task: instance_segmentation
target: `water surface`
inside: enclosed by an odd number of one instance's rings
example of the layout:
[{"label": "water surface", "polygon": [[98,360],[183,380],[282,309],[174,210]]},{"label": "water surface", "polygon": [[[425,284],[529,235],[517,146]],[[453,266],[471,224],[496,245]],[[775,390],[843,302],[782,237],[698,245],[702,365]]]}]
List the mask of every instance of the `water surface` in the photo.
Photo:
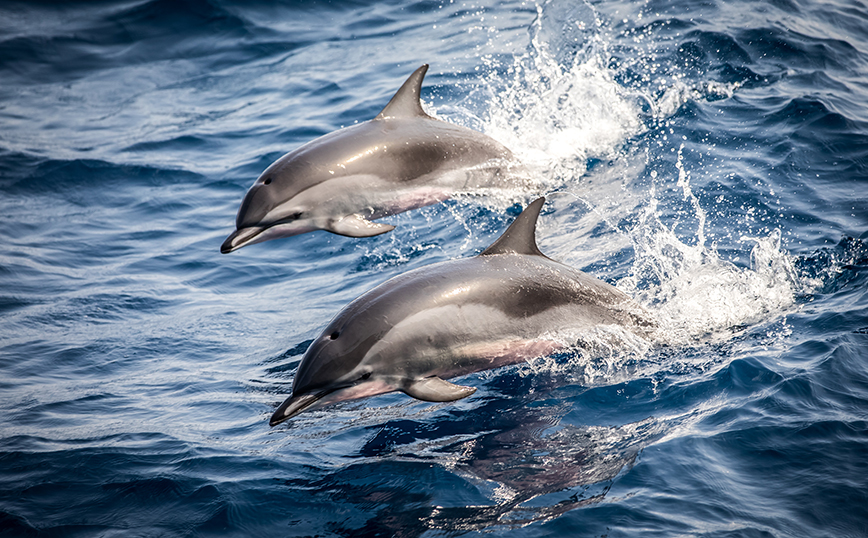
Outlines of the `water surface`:
[{"label": "water surface", "polygon": [[[857,2],[608,1],[604,2],[310,2],[291,4],[144,1],[86,3],[6,2],[0,9],[0,284],[0,535],[19,536],[450,536],[481,532],[514,536],[868,536],[868,292],[868,8]],[[573,351],[463,378],[478,393],[454,404],[431,404],[394,393],[312,412],[272,429],[267,418],[287,395],[303,351],[337,311],[362,292],[408,269],[480,253],[533,197],[547,192],[550,199],[539,222],[538,241],[545,254],[616,285],[656,313],[666,345],[639,340],[611,346],[605,334],[582,335]],[[317,232],[218,254],[246,188],[275,158],[318,136],[375,116],[410,72],[429,62],[422,98],[427,109],[441,119],[479,130],[511,147],[533,172],[536,186],[524,191],[466,197],[388,218],[395,232],[363,240]]]}]

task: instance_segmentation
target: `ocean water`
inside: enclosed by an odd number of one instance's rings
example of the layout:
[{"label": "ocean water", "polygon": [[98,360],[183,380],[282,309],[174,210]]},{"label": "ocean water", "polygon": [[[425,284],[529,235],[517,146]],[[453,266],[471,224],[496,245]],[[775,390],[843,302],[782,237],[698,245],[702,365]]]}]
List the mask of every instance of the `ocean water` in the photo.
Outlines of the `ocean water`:
[{"label": "ocean water", "polygon": [[[868,537],[868,6],[853,0],[487,2],[392,0],[384,3],[109,0],[98,2],[4,2],[0,8],[0,374],[0,536],[569,536]],[[448,405],[419,402],[399,393],[335,405],[269,428],[268,417],[287,395],[302,353],[331,317],[356,296],[395,275],[433,262],[476,255],[498,236],[523,205],[544,192],[550,194],[536,233],[542,252],[629,292],[661,321],[660,340],[613,343],[603,332],[581,336],[571,351],[465,377],[478,393]],[[244,192],[271,161],[313,138],[376,116],[410,71],[429,62],[422,98],[426,108],[441,119],[480,130],[511,148],[533,173],[530,191],[481,193],[387,218],[395,232],[360,240],[317,232],[219,253]]]}]

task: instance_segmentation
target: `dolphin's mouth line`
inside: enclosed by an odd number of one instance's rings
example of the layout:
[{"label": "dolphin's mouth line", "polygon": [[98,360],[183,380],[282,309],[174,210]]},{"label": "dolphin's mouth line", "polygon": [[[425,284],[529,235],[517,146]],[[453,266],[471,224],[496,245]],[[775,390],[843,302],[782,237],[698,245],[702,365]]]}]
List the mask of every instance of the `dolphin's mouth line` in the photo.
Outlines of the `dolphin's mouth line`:
[{"label": "dolphin's mouth line", "polygon": [[[386,383],[369,383],[367,377],[353,381],[349,381],[314,392],[303,393],[297,396],[292,395],[279,406],[270,419],[270,426],[274,426],[286,420],[290,419],[318,404],[329,405],[348,400],[354,400],[365,397],[400,390],[398,386]],[[361,388],[362,392],[353,392]],[[330,398],[333,394],[336,398]]]},{"label": "dolphin's mouth line", "polygon": [[[226,254],[232,252],[252,243],[258,237],[269,230],[278,226],[295,222],[297,219],[288,218],[276,221],[263,226],[253,226],[243,227],[230,234],[221,246],[221,253]],[[236,242],[239,237],[243,238]]]},{"label": "dolphin's mouth line", "polygon": [[354,386],[353,383],[343,385],[334,387],[314,393],[305,393],[298,396],[292,395],[279,406],[270,419],[269,425],[273,427],[287,420],[296,416],[309,408],[330,394]]},{"label": "dolphin's mouth line", "polygon": [[[299,220],[298,217],[288,217],[263,225],[246,226],[238,229],[230,234],[221,246],[221,253],[226,254],[230,253],[256,241],[255,240],[264,233],[278,226],[295,223]],[[243,239],[238,240],[239,236]]]},{"label": "dolphin's mouth line", "polygon": [[275,426],[299,414],[314,404],[325,396],[327,392],[322,392],[314,394],[305,394],[298,396],[291,396],[281,404],[278,408],[272,415],[269,421],[271,427]]},{"label": "dolphin's mouth line", "polygon": [[260,235],[268,229],[268,227],[263,227],[253,226],[251,227],[244,227],[236,230],[229,235],[223,243],[220,248],[221,253],[226,254],[235,251],[248,244],[254,239]]}]

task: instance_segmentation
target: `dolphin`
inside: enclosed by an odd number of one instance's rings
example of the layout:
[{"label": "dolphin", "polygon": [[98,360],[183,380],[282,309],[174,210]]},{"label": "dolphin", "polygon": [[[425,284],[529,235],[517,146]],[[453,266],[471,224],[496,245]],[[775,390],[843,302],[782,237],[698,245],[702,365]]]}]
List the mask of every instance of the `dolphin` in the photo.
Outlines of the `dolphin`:
[{"label": "dolphin", "polygon": [[561,332],[589,331],[601,325],[618,325],[640,336],[649,336],[656,325],[648,312],[615,287],[543,255],[535,242],[535,224],[546,198],[540,198],[531,203],[493,244],[475,257],[437,263],[412,270],[388,280],[357,298],[336,315],[306,351],[293,380],[291,396],[276,409],[270,420],[272,427],[302,412],[337,402],[398,391],[423,401],[442,402],[457,400],[473,394],[476,388],[450,383],[447,379],[551,354],[569,345],[551,336]]},{"label": "dolphin", "polygon": [[236,217],[236,230],[222,243],[221,252],[228,253],[250,244],[320,230],[351,237],[368,237],[391,231],[395,226],[374,221],[380,218],[439,202],[459,193],[469,193],[481,188],[514,186],[521,175],[510,172],[520,169],[510,150],[484,134],[436,119],[425,113],[420,102],[421,85],[428,68],[427,63],[412,73],[382,111],[374,119],[324,135],[279,158],[262,173],[245,195]]}]

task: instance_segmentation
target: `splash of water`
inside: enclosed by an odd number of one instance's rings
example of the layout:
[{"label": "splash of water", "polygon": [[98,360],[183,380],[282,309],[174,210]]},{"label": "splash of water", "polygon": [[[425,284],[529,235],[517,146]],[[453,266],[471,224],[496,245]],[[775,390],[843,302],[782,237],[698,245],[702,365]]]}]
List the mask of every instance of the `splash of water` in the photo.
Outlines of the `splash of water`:
[{"label": "splash of water", "polygon": [[[608,48],[611,38],[604,33],[605,23],[591,5],[551,1],[538,6],[528,51],[515,57],[511,65],[501,66],[496,59],[488,59],[489,115],[483,122],[483,131],[513,149],[539,179],[539,191],[569,189],[589,210],[585,218],[595,219],[595,228],[607,228],[630,244],[634,257],[629,275],[618,279],[617,285],[655,313],[662,326],[655,339],[669,343],[687,343],[706,338],[727,338],[740,327],[769,321],[789,311],[809,285],[798,277],[791,258],[782,248],[778,229],[763,237],[742,236],[742,242],[753,242],[750,268],[739,267],[721,257],[707,235],[709,216],[692,190],[690,174],[684,164],[683,144],[678,150],[673,178],[651,172],[651,190],[640,186],[651,156],[639,154],[629,143],[664,123],[690,100],[730,98],[740,85],[691,81],[674,77],[656,98],[618,83]],[[658,207],[670,190],[672,178],[683,198],[686,214],[682,220],[695,224],[692,238],[663,223]],[[599,186],[599,174],[593,176],[596,185],[589,184],[589,164],[596,159],[617,162],[617,190]],[[601,334],[583,347],[594,357],[612,356],[612,334]],[[639,355],[649,346],[621,338]],[[611,369],[610,361],[603,361],[599,373]],[[614,251],[598,250],[597,256],[612,256]],[[622,224],[623,215],[631,215],[631,225]],[[585,240],[575,237],[574,245]]]},{"label": "splash of water", "polygon": [[528,52],[515,58],[502,77],[493,60],[489,59],[487,87],[497,89],[489,97],[491,113],[485,125],[485,131],[509,147],[516,148],[519,157],[538,175],[546,179],[549,186],[554,187],[585,172],[587,160],[592,157],[612,157],[625,140],[643,131],[641,112],[632,95],[615,82],[612,72],[606,68],[605,44],[597,31],[601,24],[592,8],[581,3],[538,6],[538,15],[531,29],[532,36]]},{"label": "splash of water", "polygon": [[795,304],[797,294],[803,291],[805,283],[801,282],[794,268],[792,259],[782,248],[780,230],[774,230],[766,237],[741,237],[755,243],[751,253],[751,268],[741,268],[723,259],[706,237],[707,214],[692,191],[689,173],[683,165],[683,144],[679,149],[676,165],[678,176],[676,186],[681,188],[683,198],[688,201],[696,222],[695,244],[691,245],[681,239],[659,220],[657,192],[652,189],[648,202],[639,216],[639,222],[630,233],[635,253],[632,275],[621,279],[618,284],[620,288],[655,310],[660,320],[664,339],[674,343],[686,343],[701,337],[728,337],[734,328],[762,322],[785,312]]}]

